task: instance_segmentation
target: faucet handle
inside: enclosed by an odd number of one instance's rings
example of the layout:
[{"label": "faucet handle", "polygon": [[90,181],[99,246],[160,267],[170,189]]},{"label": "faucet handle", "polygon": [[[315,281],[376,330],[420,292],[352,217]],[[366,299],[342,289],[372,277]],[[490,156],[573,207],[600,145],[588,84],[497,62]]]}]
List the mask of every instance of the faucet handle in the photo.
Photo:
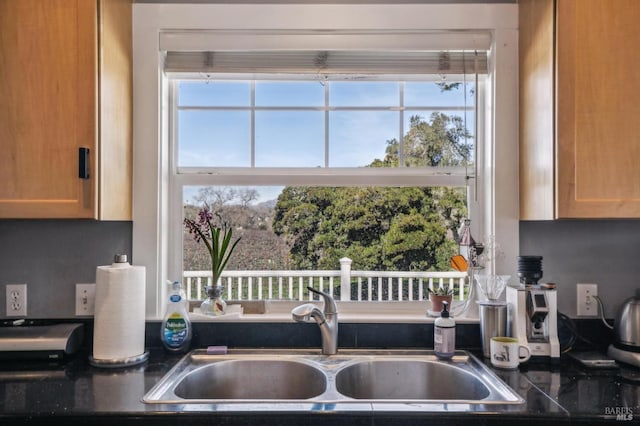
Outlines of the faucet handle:
[{"label": "faucet handle", "polygon": [[306,288],[311,292],[316,294],[322,297],[324,301],[324,314],[337,314],[337,307],[334,299],[330,294],[317,290],[310,286]]}]

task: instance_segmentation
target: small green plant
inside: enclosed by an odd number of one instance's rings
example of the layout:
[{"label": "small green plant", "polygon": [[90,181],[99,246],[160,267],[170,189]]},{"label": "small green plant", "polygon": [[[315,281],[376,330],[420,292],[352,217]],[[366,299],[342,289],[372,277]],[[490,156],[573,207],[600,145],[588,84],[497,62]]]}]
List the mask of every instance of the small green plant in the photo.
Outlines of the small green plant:
[{"label": "small green plant", "polygon": [[442,286],[438,286],[438,288],[436,289],[432,289],[428,287],[427,288],[428,294],[430,295],[432,294],[438,296],[448,296],[453,295],[453,289],[448,285],[450,284],[443,284]]}]

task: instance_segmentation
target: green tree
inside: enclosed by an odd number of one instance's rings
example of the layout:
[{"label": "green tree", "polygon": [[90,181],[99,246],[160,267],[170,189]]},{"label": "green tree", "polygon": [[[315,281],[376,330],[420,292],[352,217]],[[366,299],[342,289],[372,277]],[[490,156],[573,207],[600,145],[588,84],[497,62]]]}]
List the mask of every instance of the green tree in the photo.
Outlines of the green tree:
[{"label": "green tree", "polygon": [[439,221],[429,219],[418,213],[410,214],[402,214],[395,217],[389,230],[382,238],[382,244],[385,255],[383,263],[390,270],[426,270],[438,265],[438,255],[437,248],[446,241],[446,230]]},{"label": "green tree", "polygon": [[284,238],[290,249],[292,266],[297,269],[316,269],[322,253],[318,253],[313,241],[326,214],[326,210],[332,208],[335,194],[332,188],[316,187],[286,187],[279,196],[274,210],[273,231]]},{"label": "green tree", "polygon": [[[410,128],[403,139],[403,164],[408,167],[426,167],[468,166],[472,147],[467,141],[471,136],[460,117],[447,115],[441,112],[433,112],[428,122],[418,115],[410,116]],[[390,167],[399,165],[399,142],[395,139],[387,141],[386,155],[384,160],[375,160],[371,165],[377,167]]]},{"label": "green tree", "polygon": [[[339,187],[333,188],[287,187],[277,199],[272,230],[286,239],[291,249],[292,267],[304,269],[339,269],[339,259],[346,256],[353,259],[353,269],[386,270],[449,270],[449,260],[456,250],[457,229],[462,218],[466,216],[465,191],[459,188],[369,187]],[[466,142],[470,136],[459,117],[452,117],[442,113],[433,113],[428,122],[417,116],[411,117],[409,130],[403,139],[404,165],[411,167],[468,165],[472,146]],[[393,167],[399,164],[399,145],[397,140],[389,140],[387,144],[385,159],[375,159],[369,167]]]}]

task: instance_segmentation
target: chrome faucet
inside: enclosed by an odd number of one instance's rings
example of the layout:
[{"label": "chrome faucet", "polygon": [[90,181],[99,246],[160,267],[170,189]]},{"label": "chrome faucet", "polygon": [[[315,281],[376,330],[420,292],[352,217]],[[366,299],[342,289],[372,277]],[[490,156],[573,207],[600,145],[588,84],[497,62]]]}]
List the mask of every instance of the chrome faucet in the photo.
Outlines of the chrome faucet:
[{"label": "chrome faucet", "polygon": [[291,311],[293,319],[298,322],[305,322],[313,318],[320,328],[322,341],[322,353],[328,355],[337,354],[338,322],[338,314],[336,305],[332,296],[326,293],[316,290],[311,287],[307,287],[309,291],[322,296],[324,303],[324,308],[322,312],[315,304],[309,303],[298,306]]}]

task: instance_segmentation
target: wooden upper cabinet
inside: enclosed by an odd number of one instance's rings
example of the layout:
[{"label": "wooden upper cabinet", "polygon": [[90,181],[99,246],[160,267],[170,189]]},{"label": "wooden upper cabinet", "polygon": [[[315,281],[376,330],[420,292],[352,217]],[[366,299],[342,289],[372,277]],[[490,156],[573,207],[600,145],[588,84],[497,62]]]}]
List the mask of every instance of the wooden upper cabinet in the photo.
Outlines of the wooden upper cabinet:
[{"label": "wooden upper cabinet", "polygon": [[[132,84],[131,0],[0,0],[0,218],[93,218],[107,220],[131,220]],[[79,178],[79,148],[89,148],[89,179]]]},{"label": "wooden upper cabinet", "polygon": [[521,220],[533,220],[563,218],[640,218],[640,168],[636,164],[640,159],[640,103],[636,100],[640,90],[640,57],[632,52],[640,43],[640,3],[636,0],[520,0],[520,202]]}]

